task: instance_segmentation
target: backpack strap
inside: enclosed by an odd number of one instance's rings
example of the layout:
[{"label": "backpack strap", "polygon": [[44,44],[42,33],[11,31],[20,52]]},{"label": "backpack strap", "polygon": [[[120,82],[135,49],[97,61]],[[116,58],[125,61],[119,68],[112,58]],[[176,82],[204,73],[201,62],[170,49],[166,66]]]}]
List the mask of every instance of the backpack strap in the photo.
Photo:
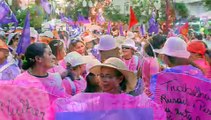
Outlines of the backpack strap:
[{"label": "backpack strap", "polygon": [[6,69],[13,64],[15,64],[13,62],[11,63],[11,62],[4,65],[4,66],[0,68],[0,73],[1,73]]},{"label": "backpack strap", "polygon": [[72,91],[71,89],[72,93],[72,95],[75,95],[76,93],[76,87],[73,81],[68,77],[65,78],[69,81]]}]

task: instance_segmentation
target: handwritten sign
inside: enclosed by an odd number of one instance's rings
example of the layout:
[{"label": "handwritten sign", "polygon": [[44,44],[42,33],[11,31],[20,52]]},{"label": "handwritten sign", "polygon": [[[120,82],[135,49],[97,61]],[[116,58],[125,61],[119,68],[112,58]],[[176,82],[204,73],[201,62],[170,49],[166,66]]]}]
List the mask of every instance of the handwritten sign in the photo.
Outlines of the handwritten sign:
[{"label": "handwritten sign", "polygon": [[211,120],[211,84],[210,82],[206,82],[194,77],[189,76],[184,74],[168,73],[161,73],[156,76],[155,100],[156,103],[162,104],[165,109],[167,113],[167,119],[170,120]]},{"label": "handwritten sign", "polygon": [[0,85],[0,119],[3,120],[28,120],[26,119],[35,120],[49,120],[53,119],[53,115],[51,110],[50,108],[50,104],[49,95],[46,93],[42,91],[40,91],[36,89],[19,87],[14,85]]},{"label": "handwritten sign", "polygon": [[89,111],[83,112],[61,112],[56,114],[56,120],[71,120],[73,117],[76,120],[153,120],[153,111],[152,109],[144,108],[136,108],[134,109],[128,109],[122,110],[124,109],[116,110],[103,111],[87,112]]}]

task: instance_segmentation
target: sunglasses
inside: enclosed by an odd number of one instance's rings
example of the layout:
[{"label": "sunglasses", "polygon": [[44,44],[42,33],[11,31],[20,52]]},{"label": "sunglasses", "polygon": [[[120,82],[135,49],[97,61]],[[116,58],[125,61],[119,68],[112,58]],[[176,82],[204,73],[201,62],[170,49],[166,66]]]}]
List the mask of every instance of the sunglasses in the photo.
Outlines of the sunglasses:
[{"label": "sunglasses", "polygon": [[122,49],[131,49],[131,48],[126,46],[122,46]]}]

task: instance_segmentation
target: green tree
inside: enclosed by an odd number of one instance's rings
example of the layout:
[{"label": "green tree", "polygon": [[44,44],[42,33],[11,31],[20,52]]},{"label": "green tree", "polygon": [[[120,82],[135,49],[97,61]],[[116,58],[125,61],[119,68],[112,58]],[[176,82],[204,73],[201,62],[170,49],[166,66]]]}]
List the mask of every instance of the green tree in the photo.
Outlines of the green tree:
[{"label": "green tree", "polygon": [[204,5],[210,10],[211,10],[211,0],[203,0]]},{"label": "green tree", "polygon": [[175,3],[175,9],[179,16],[183,18],[187,18],[189,15],[188,9],[187,8],[185,4],[183,3]]},{"label": "green tree", "polygon": [[112,6],[109,6],[105,7],[104,11],[104,15],[106,19],[114,22],[120,22],[127,23],[128,21],[129,15],[126,15],[120,14],[120,11],[111,5]]},{"label": "green tree", "polygon": [[45,14],[41,6],[37,5],[33,5],[31,6],[27,9],[23,10],[19,10],[16,15],[17,18],[19,22],[19,26],[23,26],[24,24],[25,19],[27,11],[29,10],[30,12],[30,26],[36,28],[34,29],[39,29],[41,28],[41,24],[43,23],[45,16]]}]

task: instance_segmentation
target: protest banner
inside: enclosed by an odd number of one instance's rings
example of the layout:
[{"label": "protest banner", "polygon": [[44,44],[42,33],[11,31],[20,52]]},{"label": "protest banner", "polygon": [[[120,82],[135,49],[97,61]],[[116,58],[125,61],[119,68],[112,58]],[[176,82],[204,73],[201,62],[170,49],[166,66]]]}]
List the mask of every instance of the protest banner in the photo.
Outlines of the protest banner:
[{"label": "protest banner", "polygon": [[[78,120],[84,120],[82,119],[84,118],[79,116],[82,115],[87,116],[86,118],[93,116],[92,120],[126,120],[124,119],[120,119],[122,118],[122,114],[125,113],[125,118],[130,118],[127,120],[134,120],[136,118],[136,120],[143,120],[144,118],[148,118],[148,120],[151,120],[151,118],[154,120],[166,120],[166,114],[163,108],[159,105],[147,97],[145,94],[141,95],[135,97],[124,93],[120,94],[98,93],[81,93],[69,98],[60,98],[54,101],[53,106],[53,108],[56,113],[56,118],[59,118],[59,120],[62,118],[66,118],[67,114],[75,116],[76,118],[80,117],[81,118]],[[99,119],[99,116],[103,116],[104,119]],[[134,110],[138,110],[135,113]],[[67,113],[62,113],[64,112],[69,112]],[[134,119],[133,118],[132,116],[134,116]],[[144,114],[144,116],[141,115]],[[96,118],[93,117],[96,116]],[[109,118],[111,119],[106,119]]]},{"label": "protest banner", "polygon": [[155,94],[154,98],[155,102],[156,102],[162,105],[167,113],[167,120],[211,120],[211,86],[210,82],[204,81],[198,78],[193,77],[185,74],[180,74],[176,73],[166,72],[167,73],[163,73],[157,74],[155,77],[157,78],[152,79],[152,83],[153,82],[155,86]]},{"label": "protest banner", "polygon": [[50,107],[51,104],[49,98],[49,94],[46,93],[42,91],[36,90],[38,89],[29,88],[25,88],[13,85],[7,85],[4,84],[0,85],[0,119],[3,120],[30,120],[51,120],[54,118],[54,114],[52,114]]},{"label": "protest banner", "polygon": [[115,110],[103,111],[87,112],[89,111],[83,112],[64,112],[56,113],[56,120],[69,120],[73,118],[76,120],[153,120],[153,110],[148,108],[137,108],[133,109],[124,109]]}]

